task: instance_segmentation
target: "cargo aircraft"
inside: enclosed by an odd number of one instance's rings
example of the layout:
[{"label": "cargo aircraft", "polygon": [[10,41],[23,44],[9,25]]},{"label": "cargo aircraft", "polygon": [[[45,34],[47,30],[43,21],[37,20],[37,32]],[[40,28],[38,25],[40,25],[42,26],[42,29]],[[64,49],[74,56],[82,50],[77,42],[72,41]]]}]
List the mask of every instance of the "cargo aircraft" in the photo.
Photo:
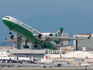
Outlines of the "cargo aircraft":
[{"label": "cargo aircraft", "polygon": [[[49,49],[57,50],[59,48],[57,47],[68,46],[66,45],[59,44],[63,41],[67,41],[76,40],[82,40],[87,39],[85,38],[70,38],[60,37],[63,30],[62,26],[55,34],[53,33],[48,34],[50,35],[44,35],[44,34],[39,32],[39,31],[36,30],[24,23],[20,21],[13,17],[9,16],[4,16],[6,17],[2,18],[3,23],[8,27],[10,31],[9,34],[11,34],[10,39],[11,40],[6,40],[6,42],[17,42],[22,43],[20,42],[25,42],[25,45],[23,45],[24,48],[28,48],[30,47],[26,44],[29,42],[35,44],[34,47],[38,47],[36,46],[39,45],[44,48]],[[20,35],[18,37],[14,35],[12,35],[11,29],[12,30],[17,33]],[[86,38],[88,39],[89,39],[91,35],[89,37]]]}]

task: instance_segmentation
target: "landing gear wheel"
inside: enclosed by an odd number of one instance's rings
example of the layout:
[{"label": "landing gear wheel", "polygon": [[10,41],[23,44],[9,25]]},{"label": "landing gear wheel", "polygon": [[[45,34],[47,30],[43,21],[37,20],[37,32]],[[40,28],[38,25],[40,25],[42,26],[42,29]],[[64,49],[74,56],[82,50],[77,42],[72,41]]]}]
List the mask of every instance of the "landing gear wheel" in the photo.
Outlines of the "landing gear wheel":
[{"label": "landing gear wheel", "polygon": [[29,46],[23,45],[23,47],[26,48],[24,49],[29,48]]},{"label": "landing gear wheel", "polygon": [[9,34],[12,34],[12,32],[9,32]]},{"label": "landing gear wheel", "polygon": [[27,45],[28,40],[27,42],[26,40],[25,45],[22,46],[25,48],[25,49],[30,47]]},{"label": "landing gear wheel", "polygon": [[25,47],[29,49],[29,46],[27,46]]},{"label": "landing gear wheel", "polygon": [[24,45],[23,46],[26,50],[26,46]]},{"label": "landing gear wheel", "polygon": [[43,45],[40,47],[45,48],[46,48],[46,45]]},{"label": "landing gear wheel", "polygon": [[39,47],[35,44],[34,47],[35,48]]},{"label": "landing gear wheel", "polygon": [[9,34],[12,34],[12,29],[8,29],[10,30]]}]

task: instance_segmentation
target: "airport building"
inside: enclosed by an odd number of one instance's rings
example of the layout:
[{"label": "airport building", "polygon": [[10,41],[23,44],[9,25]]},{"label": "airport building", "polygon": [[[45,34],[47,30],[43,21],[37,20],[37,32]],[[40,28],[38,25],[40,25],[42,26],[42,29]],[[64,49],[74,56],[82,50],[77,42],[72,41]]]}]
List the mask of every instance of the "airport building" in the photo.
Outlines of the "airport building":
[{"label": "airport building", "polygon": [[27,57],[40,58],[44,58],[45,52],[45,50],[34,50],[24,49],[26,50],[22,49],[0,49],[0,56],[9,57],[13,56],[11,57],[15,56],[14,57],[16,56],[17,57]]},{"label": "airport building", "polygon": [[[73,43],[75,51],[90,51],[88,50],[93,51],[93,34],[92,34],[90,39],[80,40],[74,40]],[[79,35],[73,35],[74,38],[86,38],[91,34],[89,33],[82,33]]]}]

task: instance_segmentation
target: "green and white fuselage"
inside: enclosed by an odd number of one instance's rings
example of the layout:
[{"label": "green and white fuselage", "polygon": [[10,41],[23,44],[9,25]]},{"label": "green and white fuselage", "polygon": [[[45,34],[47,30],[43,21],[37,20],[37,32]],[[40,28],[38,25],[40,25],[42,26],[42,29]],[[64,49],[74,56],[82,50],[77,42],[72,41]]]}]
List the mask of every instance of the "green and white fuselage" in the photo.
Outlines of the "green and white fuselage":
[{"label": "green and white fuselage", "polygon": [[38,34],[43,34],[29,26],[24,23],[20,21],[15,18],[8,16],[7,16],[2,19],[2,20],[5,25],[10,29],[16,32],[21,35],[25,38],[26,38],[26,40],[34,44],[43,45],[45,45],[47,49],[52,49],[57,50],[58,48],[53,44],[56,43],[52,41],[51,43],[51,41],[49,42],[44,43],[43,41],[38,39],[33,36],[33,34],[40,35]]}]

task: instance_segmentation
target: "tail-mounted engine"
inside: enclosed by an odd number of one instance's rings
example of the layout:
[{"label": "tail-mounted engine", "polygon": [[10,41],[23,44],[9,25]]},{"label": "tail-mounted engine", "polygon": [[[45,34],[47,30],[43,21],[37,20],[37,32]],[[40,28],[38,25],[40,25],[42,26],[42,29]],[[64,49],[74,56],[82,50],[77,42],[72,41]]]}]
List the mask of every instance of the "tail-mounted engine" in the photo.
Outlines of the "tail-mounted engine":
[{"label": "tail-mounted engine", "polygon": [[50,33],[49,36],[54,36],[54,34]]}]

